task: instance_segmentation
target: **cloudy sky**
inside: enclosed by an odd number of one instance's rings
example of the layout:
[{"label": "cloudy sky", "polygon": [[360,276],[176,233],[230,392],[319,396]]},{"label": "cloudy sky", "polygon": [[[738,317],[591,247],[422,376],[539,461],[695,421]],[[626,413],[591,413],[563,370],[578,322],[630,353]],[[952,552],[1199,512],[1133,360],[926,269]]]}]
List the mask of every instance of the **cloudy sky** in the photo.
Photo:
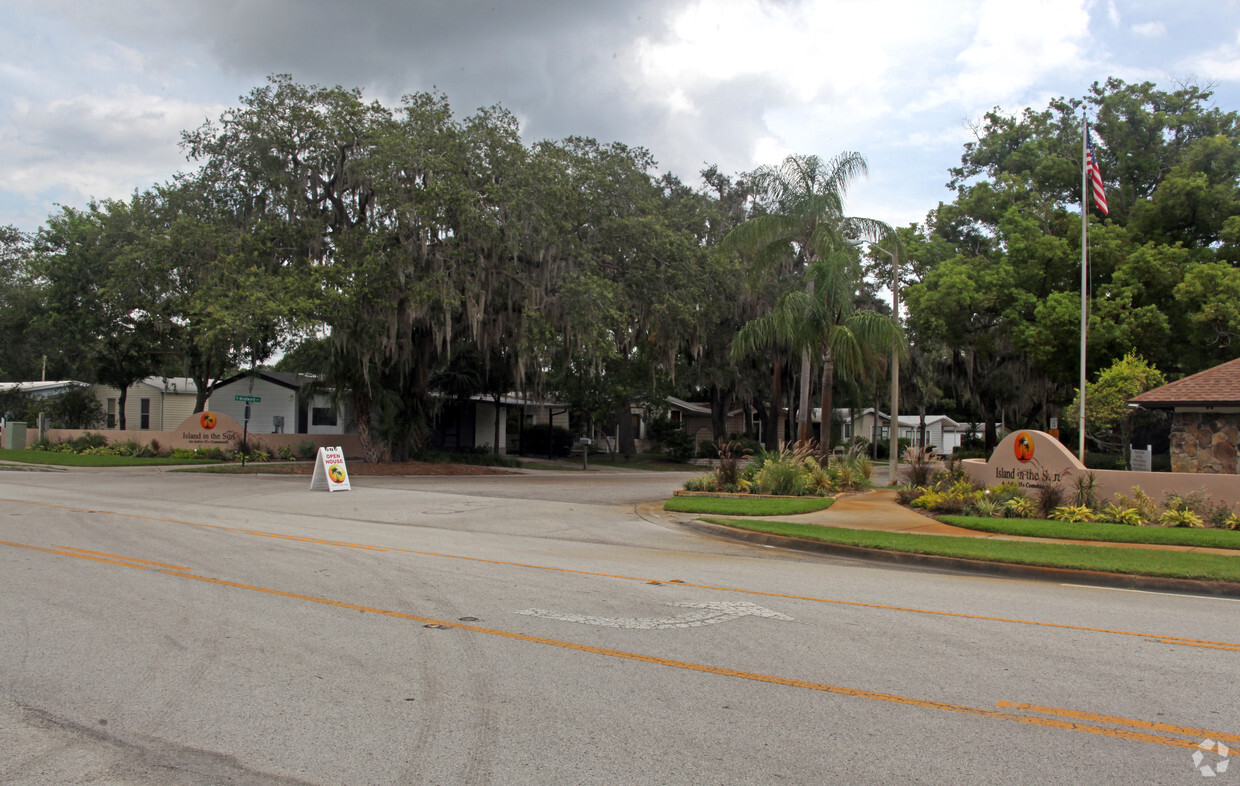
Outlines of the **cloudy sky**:
[{"label": "cloudy sky", "polygon": [[394,105],[402,94],[437,88],[446,93],[459,116],[498,102],[518,115],[527,141],[580,134],[648,148],[664,168],[691,182],[709,162],[734,173],[777,162],[788,153],[860,152],[869,160],[870,176],[849,195],[849,212],[900,224],[916,221],[948,194],[943,185],[970,137],[969,122],[996,105],[1015,112],[1059,96],[1083,96],[1091,83],[1114,75],[1128,81],[1211,83],[1221,109],[1240,109],[1240,0],[606,0],[108,0],[0,0],[0,223],[35,230],[58,204],[81,206],[91,198],[123,197],[189,168],[178,145],[181,132],[216,116],[272,73],[291,73],[299,83],[361,87],[369,98]]}]

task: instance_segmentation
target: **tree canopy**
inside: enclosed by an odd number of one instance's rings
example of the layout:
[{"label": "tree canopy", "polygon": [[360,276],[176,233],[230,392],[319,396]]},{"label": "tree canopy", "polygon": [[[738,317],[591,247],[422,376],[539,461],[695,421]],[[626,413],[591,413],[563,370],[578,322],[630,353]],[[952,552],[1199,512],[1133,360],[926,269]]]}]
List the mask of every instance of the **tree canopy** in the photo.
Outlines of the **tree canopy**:
[{"label": "tree canopy", "polygon": [[[707,166],[696,186],[660,170],[649,151],[614,142],[575,137],[526,143],[515,115],[496,105],[460,118],[440,92],[413,93],[392,107],[366,100],[360,90],[306,85],[277,74],[215,119],[182,134],[190,171],[126,198],[58,208],[36,233],[0,229],[0,377],[15,381],[48,376],[105,381],[122,389],[155,372],[185,373],[198,383],[200,409],[215,382],[283,354],[349,401],[369,459],[402,458],[425,446],[438,408],[446,398],[524,392],[566,402],[577,427],[606,426],[632,451],[631,408],[659,408],[669,395],[711,403],[714,438],[726,437],[727,415],[742,410],[746,432],[761,420],[768,443],[808,435],[810,393],[818,390],[826,422],[837,395],[852,406],[879,380],[891,343],[906,340],[915,371],[902,384],[959,420],[995,424],[1039,428],[1070,405],[1076,392],[1080,310],[1082,119],[1089,117],[1111,212],[1089,211],[1088,367],[1093,378],[1134,353],[1173,379],[1240,354],[1240,115],[1215,106],[1209,87],[1099,81],[1084,99],[1060,98],[1015,114],[994,110],[980,118],[957,166],[946,173],[955,198],[931,208],[924,222],[898,229],[847,214],[846,190],[867,168],[860,153],[788,156],[782,163],[732,175]],[[892,279],[884,256],[858,257],[855,237],[899,246],[904,333],[873,294]]]}]

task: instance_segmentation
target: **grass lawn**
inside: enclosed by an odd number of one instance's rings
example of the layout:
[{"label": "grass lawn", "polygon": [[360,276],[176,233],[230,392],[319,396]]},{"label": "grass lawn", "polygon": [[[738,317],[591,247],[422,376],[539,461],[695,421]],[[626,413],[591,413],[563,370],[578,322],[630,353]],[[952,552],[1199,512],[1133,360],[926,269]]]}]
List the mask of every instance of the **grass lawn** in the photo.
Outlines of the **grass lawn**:
[{"label": "grass lawn", "polygon": [[705,520],[741,529],[865,548],[1016,564],[1175,578],[1235,582],[1240,582],[1240,559],[1231,556],[1115,547],[1003,541],[965,537],[935,536],[848,529],[782,522],[715,518]]},{"label": "grass lawn", "polygon": [[120,456],[82,455],[49,451],[0,449],[0,460],[43,465],[75,467],[119,467],[168,465],[170,466],[216,464],[221,463],[215,460],[198,459],[143,458]]},{"label": "grass lawn", "polygon": [[673,512],[757,516],[773,516],[792,515],[823,510],[831,506],[834,500],[829,498],[775,499],[751,498],[728,498],[686,496],[670,498],[664,505],[665,510]]},{"label": "grass lawn", "polygon": [[1240,530],[1228,530],[1131,526],[1108,523],[1071,523],[1052,520],[1017,519],[957,516],[941,516],[941,520],[954,526],[993,533],[1023,536],[1125,543],[1154,544],[1236,549],[1240,550]]}]

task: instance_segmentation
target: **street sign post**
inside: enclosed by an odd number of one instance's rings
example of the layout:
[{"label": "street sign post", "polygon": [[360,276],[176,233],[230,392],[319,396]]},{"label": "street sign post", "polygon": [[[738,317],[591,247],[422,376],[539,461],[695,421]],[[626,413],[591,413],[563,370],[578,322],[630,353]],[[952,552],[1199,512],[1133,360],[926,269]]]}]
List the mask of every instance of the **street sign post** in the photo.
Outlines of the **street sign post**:
[{"label": "street sign post", "polygon": [[244,467],[246,462],[246,453],[248,450],[248,422],[250,418],[250,403],[261,403],[261,397],[248,395],[235,395],[234,400],[238,402],[245,402],[243,424],[242,453],[242,467]]}]

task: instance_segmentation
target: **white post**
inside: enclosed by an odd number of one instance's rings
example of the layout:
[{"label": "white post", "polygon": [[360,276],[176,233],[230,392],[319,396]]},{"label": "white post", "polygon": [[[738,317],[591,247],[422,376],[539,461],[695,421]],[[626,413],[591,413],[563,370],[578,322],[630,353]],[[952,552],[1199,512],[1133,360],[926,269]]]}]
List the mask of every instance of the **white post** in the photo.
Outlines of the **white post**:
[{"label": "white post", "polygon": [[[893,346],[892,353],[891,394],[891,419],[892,431],[890,435],[889,462],[889,485],[897,485],[898,481],[897,473],[899,442],[899,369],[898,346]],[[895,253],[891,254],[893,263],[892,295],[893,301],[893,319],[899,324],[898,273],[898,260]]]},{"label": "white post", "polygon": [[1081,273],[1079,395],[1080,399],[1079,420],[1079,440],[1078,449],[1080,462],[1085,463],[1086,395],[1086,346],[1087,324],[1087,237],[1088,213],[1087,209],[1088,193],[1088,176],[1086,164],[1088,127],[1083,114],[1082,139],[1082,187],[1081,218]]}]

